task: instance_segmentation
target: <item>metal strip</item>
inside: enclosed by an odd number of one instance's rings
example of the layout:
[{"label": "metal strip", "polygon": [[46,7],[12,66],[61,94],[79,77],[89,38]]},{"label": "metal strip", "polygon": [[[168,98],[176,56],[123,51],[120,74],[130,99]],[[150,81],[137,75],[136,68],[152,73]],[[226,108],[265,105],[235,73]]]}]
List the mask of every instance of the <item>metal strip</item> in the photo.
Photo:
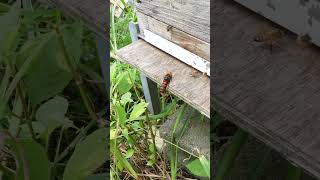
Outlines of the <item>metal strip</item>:
[{"label": "metal strip", "polygon": [[144,29],[144,40],[156,47],[176,58],[185,63],[202,72],[208,74],[206,75],[210,76],[210,62],[185,49],[177,45],[146,29]]}]

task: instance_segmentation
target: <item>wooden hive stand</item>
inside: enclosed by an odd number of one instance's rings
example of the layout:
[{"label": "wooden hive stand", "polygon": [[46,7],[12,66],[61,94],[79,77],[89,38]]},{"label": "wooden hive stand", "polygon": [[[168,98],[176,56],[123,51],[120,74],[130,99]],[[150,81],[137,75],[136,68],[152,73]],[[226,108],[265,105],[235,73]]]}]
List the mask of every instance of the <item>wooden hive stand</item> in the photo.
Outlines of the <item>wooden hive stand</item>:
[{"label": "wooden hive stand", "polygon": [[197,1],[197,0],[178,1],[158,0],[141,0],[137,5],[138,24],[131,24],[130,26],[133,43],[119,50],[117,54],[124,62],[130,64],[140,70],[142,74],[141,78],[143,85],[145,96],[150,105],[149,110],[155,114],[160,112],[159,96],[157,88],[157,84],[161,84],[165,72],[170,71],[173,75],[173,79],[169,87],[169,91],[180,98],[206,116],[210,117],[210,84],[209,80],[210,70],[210,1],[206,0]]},{"label": "wooden hive stand", "polygon": [[[215,110],[226,118],[282,154],[285,158],[304,169],[315,177],[320,178],[320,82],[320,48],[313,45],[302,47],[296,43],[296,35],[287,31],[282,38],[276,43],[280,44],[275,47],[272,53],[261,44],[256,44],[253,39],[256,34],[261,31],[261,27],[274,28],[273,24],[262,16],[231,0],[215,0],[214,9],[215,62],[214,70],[215,74],[212,79],[214,86],[212,97],[212,104]],[[276,27],[284,31],[282,27]]]}]

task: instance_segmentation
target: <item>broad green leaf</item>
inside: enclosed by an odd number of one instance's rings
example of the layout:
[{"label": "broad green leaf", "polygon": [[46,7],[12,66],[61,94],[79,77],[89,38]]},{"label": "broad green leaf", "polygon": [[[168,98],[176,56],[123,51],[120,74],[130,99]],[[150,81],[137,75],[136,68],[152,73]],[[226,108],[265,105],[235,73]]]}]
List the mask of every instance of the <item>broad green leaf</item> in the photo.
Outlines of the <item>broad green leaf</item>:
[{"label": "broad green leaf", "polygon": [[200,177],[208,177],[206,172],[199,159],[197,158],[186,165],[187,169],[193,174]]},{"label": "broad green leaf", "polygon": [[46,102],[40,106],[36,113],[36,120],[41,123],[45,127],[45,131],[43,132],[42,137],[48,142],[50,134],[51,134],[53,130],[61,126],[66,125],[67,125],[68,121],[66,120],[65,115],[67,111],[69,103],[68,103],[67,99],[64,98],[59,96],[57,96],[52,99]]},{"label": "broad green leaf", "polygon": [[136,118],[143,114],[145,112],[146,108],[148,105],[149,104],[143,101],[138,104],[134,105],[132,112],[130,113],[130,117],[129,119],[131,120]]},{"label": "broad green leaf", "polygon": [[[20,57],[24,57],[30,55],[34,58],[31,66],[26,73],[24,78],[25,86],[27,93],[33,106],[41,103],[43,101],[55,96],[59,93],[65,88],[72,78],[71,73],[63,69],[58,65],[56,56],[60,49],[58,44],[57,39],[55,34],[46,35],[39,40],[34,40],[37,41],[44,42],[39,45],[35,45],[32,43],[28,43],[24,49],[25,50],[30,49],[34,49],[33,46],[37,47],[41,45],[41,51],[31,51],[25,55],[21,54]],[[20,58],[18,60],[19,62],[25,60]]]},{"label": "broad green leaf", "polygon": [[86,138],[83,142],[76,146],[75,150],[67,164],[63,177],[64,180],[84,180],[107,160],[109,155],[106,153],[108,149],[108,145],[107,130],[106,128],[102,128],[97,130],[88,136]]},{"label": "broad green leaf", "polygon": [[136,142],[132,139],[134,138],[129,134],[128,128],[124,127],[126,128],[122,128],[122,134],[126,139],[130,146],[131,145],[136,145],[134,143]]},{"label": "broad green leaf", "polygon": [[121,100],[120,101],[121,105],[125,106],[127,103],[132,102],[133,102],[132,97],[131,99],[132,95],[130,92],[128,92],[126,93],[121,96]]},{"label": "broad green leaf", "polygon": [[[37,38],[30,40],[26,41],[20,48],[19,52],[17,52],[16,63],[16,64],[20,69],[23,64],[28,58],[28,57],[32,56],[33,55],[31,54],[36,52],[36,48],[38,48],[40,47],[40,43],[43,43],[45,48],[46,44],[46,41],[49,41],[51,38],[49,34],[45,34],[47,35],[42,35],[37,37]],[[42,49],[41,50],[42,52]]]},{"label": "broad green leaf", "polygon": [[15,156],[17,165],[17,179],[43,180],[50,180],[50,164],[48,158],[44,149],[42,146],[31,139],[18,139],[17,142],[12,141],[12,139],[9,143],[11,144],[11,149],[13,152]]},{"label": "broad green leaf", "polygon": [[18,37],[18,33],[19,23],[18,24],[20,10],[19,9],[19,3],[14,3],[10,8],[10,10],[6,13],[1,16],[0,17],[1,26],[0,31],[0,50],[1,54],[5,53],[9,53],[7,51],[13,48],[16,43]]},{"label": "broad green leaf", "polygon": [[3,99],[0,103],[0,120],[3,116],[4,112],[4,110],[8,102],[21,79],[22,79],[34,64],[35,62],[39,57],[40,52],[45,49],[45,47],[49,41],[52,34],[47,34],[49,35],[43,36],[45,37],[43,41],[40,42],[38,46],[34,49],[34,54],[31,54],[22,64],[18,71],[15,75],[6,91],[5,95]]},{"label": "broad green leaf", "polygon": [[[30,132],[29,128],[27,124],[22,124],[24,125],[20,125],[21,129],[21,130],[19,134],[19,138],[30,139],[32,139],[32,136]],[[43,133],[46,129],[46,128],[42,123],[35,121],[33,121],[32,124],[33,129],[35,133],[39,135]]]},{"label": "broad green leaf", "polygon": [[210,164],[209,159],[208,161],[204,155],[200,155],[199,158],[199,160],[203,168],[206,173],[206,176],[209,177],[210,177]]},{"label": "broad green leaf", "polygon": [[[81,56],[82,52],[82,48],[81,43],[82,45],[82,41],[83,25],[78,22],[76,22],[70,25],[64,25],[61,31],[66,49],[69,57],[73,60],[71,62],[74,67],[77,67],[77,65]],[[58,66],[63,69],[69,72],[71,72],[70,68],[69,68],[64,59],[64,52],[61,48],[57,53]]]},{"label": "broad green leaf", "polygon": [[122,107],[120,103],[116,103],[115,105],[115,109],[117,117],[119,121],[120,125],[123,125],[121,126],[125,125],[127,117],[126,118],[126,113],[124,108]]},{"label": "broad green leaf", "polygon": [[67,25],[62,28],[62,32],[64,40],[64,42],[68,52],[76,63],[78,62],[82,53],[82,47],[81,47],[83,36],[82,37],[83,31],[83,25],[79,22],[75,22],[75,23],[68,25]]},{"label": "broad green leaf", "polygon": [[122,73],[117,76],[118,82],[117,80],[116,87],[117,89],[120,94],[121,95],[126,93],[131,89],[133,85],[131,81],[130,80],[129,75],[127,71],[126,71]]},{"label": "broad green leaf", "polygon": [[118,163],[118,167],[121,171],[123,167],[124,168],[136,179],[138,178],[138,176],[137,174],[130,163],[129,162],[122,154],[118,147],[115,146],[115,141],[114,140],[110,141],[110,150],[111,152],[115,157]]}]

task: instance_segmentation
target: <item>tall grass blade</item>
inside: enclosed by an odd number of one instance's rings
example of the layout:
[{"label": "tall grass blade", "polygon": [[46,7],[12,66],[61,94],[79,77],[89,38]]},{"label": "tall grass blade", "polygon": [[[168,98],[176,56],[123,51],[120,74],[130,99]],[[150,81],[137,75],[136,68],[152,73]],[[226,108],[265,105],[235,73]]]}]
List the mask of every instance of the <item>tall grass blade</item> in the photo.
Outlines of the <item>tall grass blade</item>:
[{"label": "tall grass blade", "polygon": [[241,148],[245,143],[248,137],[248,133],[240,129],[238,129],[235,135],[232,137],[231,142],[227,150],[224,154],[221,161],[218,165],[219,165],[217,171],[215,180],[225,180],[226,176],[229,172],[232,167],[237,156],[240,151]]},{"label": "tall grass blade", "polygon": [[[170,145],[170,164],[171,176],[172,180],[176,180],[177,174],[177,157],[175,151],[176,153],[176,148],[172,145]],[[183,104],[181,107],[181,108],[175,121],[175,122],[171,135],[171,142],[174,143],[175,143],[175,139],[176,131],[181,119],[182,118],[187,107],[187,104]]]}]

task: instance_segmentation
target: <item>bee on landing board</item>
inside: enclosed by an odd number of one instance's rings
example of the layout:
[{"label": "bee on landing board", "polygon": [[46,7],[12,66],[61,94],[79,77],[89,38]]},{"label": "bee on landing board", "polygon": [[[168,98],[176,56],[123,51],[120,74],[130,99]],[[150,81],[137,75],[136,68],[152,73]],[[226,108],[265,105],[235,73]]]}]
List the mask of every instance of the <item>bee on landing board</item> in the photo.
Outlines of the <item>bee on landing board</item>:
[{"label": "bee on landing board", "polygon": [[307,34],[299,34],[296,39],[296,41],[297,45],[303,48],[308,47],[310,44],[311,46],[311,37]]},{"label": "bee on landing board", "polygon": [[165,92],[169,84],[172,79],[172,72],[166,72],[166,74],[165,74],[161,85],[160,86],[160,94],[162,97]]},{"label": "bee on landing board", "polygon": [[280,30],[271,30],[269,31],[262,31],[256,34],[254,38],[254,41],[258,42],[262,42],[266,44],[268,47],[269,45],[270,53],[272,53],[273,47],[276,43],[275,42],[282,37],[282,34]]}]

